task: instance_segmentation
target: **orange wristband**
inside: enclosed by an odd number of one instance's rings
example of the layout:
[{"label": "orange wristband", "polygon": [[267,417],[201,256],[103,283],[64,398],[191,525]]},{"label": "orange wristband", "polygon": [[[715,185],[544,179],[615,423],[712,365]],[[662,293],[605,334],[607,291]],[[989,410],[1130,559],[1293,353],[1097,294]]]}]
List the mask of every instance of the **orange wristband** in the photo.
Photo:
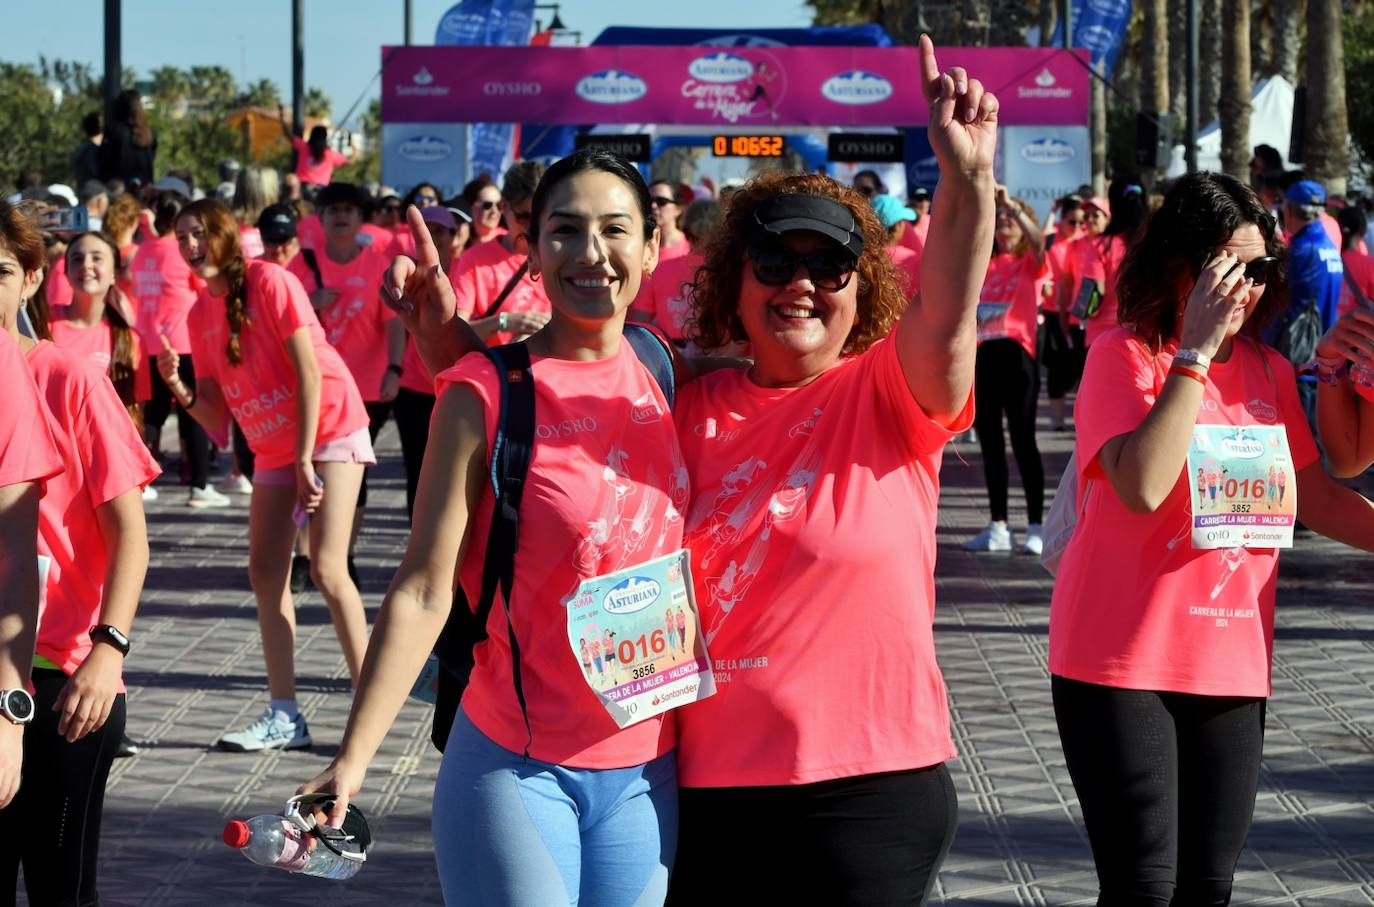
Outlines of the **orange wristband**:
[{"label": "orange wristband", "polygon": [[1180,366],[1171,366],[1168,371],[1168,375],[1181,375],[1192,379],[1205,386],[1207,382],[1206,378],[1187,368]]}]

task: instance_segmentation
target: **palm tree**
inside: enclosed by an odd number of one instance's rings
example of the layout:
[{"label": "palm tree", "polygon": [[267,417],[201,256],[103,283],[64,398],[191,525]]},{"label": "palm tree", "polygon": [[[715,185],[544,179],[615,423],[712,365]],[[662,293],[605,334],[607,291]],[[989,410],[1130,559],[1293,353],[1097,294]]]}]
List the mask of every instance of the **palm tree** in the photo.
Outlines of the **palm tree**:
[{"label": "palm tree", "polygon": [[1198,88],[1199,100],[1199,127],[1217,120],[1219,115],[1218,105],[1221,79],[1220,67],[1221,61],[1217,53],[1203,50],[1216,48],[1220,42],[1222,0],[1201,0],[1199,29],[1200,33],[1198,66],[1199,70]]},{"label": "palm tree", "polygon": [[1350,164],[1348,144],[1349,136],[1341,0],[1307,0],[1308,52],[1306,56],[1306,80],[1308,87],[1305,128],[1306,168],[1310,176],[1323,183],[1330,195],[1345,195]]},{"label": "palm tree", "polygon": [[1291,84],[1297,84],[1299,77],[1299,56],[1301,36],[1301,26],[1304,16],[1304,0],[1278,0],[1274,5],[1273,17],[1272,68],[1274,73],[1282,76]]},{"label": "palm tree", "polygon": [[[1151,115],[1166,114],[1170,109],[1169,80],[1169,35],[1168,0],[1146,0],[1143,4],[1144,26],[1144,39],[1140,103],[1142,111]],[[1144,170],[1154,170],[1153,166],[1147,166]]]},{"label": "palm tree", "polygon": [[1222,5],[1221,41],[1222,49],[1221,84],[1219,102],[1221,133],[1221,167],[1223,171],[1248,182],[1251,151],[1249,140],[1251,99],[1250,32],[1249,3],[1226,0]]}]

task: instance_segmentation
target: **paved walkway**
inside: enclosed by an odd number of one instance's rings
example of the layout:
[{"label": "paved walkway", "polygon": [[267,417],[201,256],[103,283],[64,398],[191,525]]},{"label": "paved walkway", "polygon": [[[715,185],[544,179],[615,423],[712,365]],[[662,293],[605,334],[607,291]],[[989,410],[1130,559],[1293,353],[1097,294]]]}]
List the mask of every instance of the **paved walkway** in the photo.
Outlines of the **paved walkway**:
[{"label": "paved walkway", "polygon": [[[130,734],[145,747],[141,755],[115,763],[107,796],[101,859],[101,898],[106,905],[289,905],[326,897],[339,904],[440,904],[441,898],[429,846],[428,819],[438,758],[428,742],[428,708],[408,703],[373,765],[359,803],[368,811],[378,843],[365,870],[345,885],[255,868],[219,841],[225,819],[278,810],[293,789],[325,767],[341,735],[349,701],[347,676],[323,603],[314,593],[299,599],[299,695],[317,742],[313,750],[261,755],[224,754],[209,747],[222,732],[248,723],[264,705],[265,686],[253,604],[246,575],[246,506],[215,512],[186,509],[182,491],[164,480],[162,499],[149,507],[153,558],[127,671]],[[1013,555],[969,555],[956,546],[987,519],[976,447],[961,445],[947,456],[939,533],[937,639],[954,712],[958,759],[952,764],[962,807],[958,835],[939,881],[936,902],[967,904],[1092,904],[1096,890],[1089,853],[1055,731],[1046,666],[1049,578],[1032,559]],[[1238,872],[1235,904],[1374,904],[1374,560],[1308,536],[1284,560],[1272,699],[1255,823]],[[388,426],[358,559],[369,613],[374,612],[407,538],[395,432]],[[1069,450],[1069,436],[1042,433],[1052,488]]]}]

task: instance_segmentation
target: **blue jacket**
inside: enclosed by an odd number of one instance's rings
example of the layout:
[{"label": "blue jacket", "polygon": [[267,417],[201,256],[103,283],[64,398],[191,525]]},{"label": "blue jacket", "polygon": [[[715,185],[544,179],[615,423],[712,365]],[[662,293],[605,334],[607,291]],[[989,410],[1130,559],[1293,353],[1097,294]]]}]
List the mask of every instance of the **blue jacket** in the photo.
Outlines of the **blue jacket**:
[{"label": "blue jacket", "polygon": [[1322,318],[1323,330],[1329,329],[1337,319],[1337,307],[1343,284],[1343,267],[1340,252],[1332,243],[1319,220],[1313,220],[1292,236],[1287,264],[1287,277],[1290,305],[1286,315],[1266,331],[1266,337],[1271,341],[1284,321],[1314,301]]}]

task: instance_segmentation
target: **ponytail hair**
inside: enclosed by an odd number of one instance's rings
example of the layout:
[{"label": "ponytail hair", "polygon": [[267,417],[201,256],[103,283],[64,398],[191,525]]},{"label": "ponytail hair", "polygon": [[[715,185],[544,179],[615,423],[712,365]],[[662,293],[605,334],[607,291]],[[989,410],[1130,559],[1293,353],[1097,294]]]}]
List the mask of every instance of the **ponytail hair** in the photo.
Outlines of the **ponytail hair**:
[{"label": "ponytail hair", "polygon": [[228,285],[224,304],[230,335],[226,348],[226,355],[231,365],[238,366],[242,361],[240,334],[251,325],[246,306],[246,264],[241,250],[238,224],[228,207],[221,201],[208,198],[193,202],[182,209],[179,219],[196,216],[203,224],[207,240],[208,254]]}]

